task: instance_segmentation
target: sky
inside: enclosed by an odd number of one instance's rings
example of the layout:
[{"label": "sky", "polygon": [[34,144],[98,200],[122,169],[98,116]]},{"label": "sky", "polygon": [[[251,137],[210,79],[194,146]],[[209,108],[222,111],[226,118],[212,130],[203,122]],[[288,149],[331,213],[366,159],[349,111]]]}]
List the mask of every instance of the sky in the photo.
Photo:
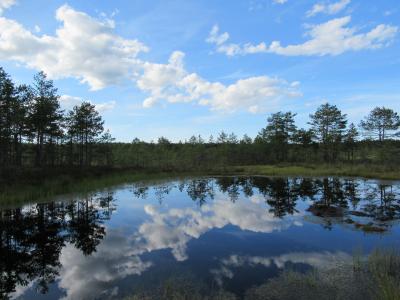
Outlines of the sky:
[{"label": "sky", "polygon": [[53,80],[58,90],[62,107],[67,110],[85,100],[94,104],[105,120],[105,126],[118,141],[130,142],[135,137],[148,141],[164,136],[173,141],[189,139],[191,135],[216,136],[221,131],[236,133],[239,137],[246,133],[254,138],[265,125],[269,114],[279,111],[297,112],[296,121],[299,127],[308,127],[309,115],[325,102],[337,105],[356,125],[374,106],[387,106],[400,113],[400,0],[394,0],[212,0],[61,1],[0,0],[0,64],[16,83],[31,83],[34,74],[42,70]]}]

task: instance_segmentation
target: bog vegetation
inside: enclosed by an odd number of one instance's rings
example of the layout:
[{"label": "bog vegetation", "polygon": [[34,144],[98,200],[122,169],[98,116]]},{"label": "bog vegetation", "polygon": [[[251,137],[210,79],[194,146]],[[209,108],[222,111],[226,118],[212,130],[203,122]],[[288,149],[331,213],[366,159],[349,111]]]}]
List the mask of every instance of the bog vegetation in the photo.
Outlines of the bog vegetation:
[{"label": "bog vegetation", "polygon": [[34,170],[45,170],[45,174],[53,174],[51,170],[70,169],[75,170],[104,167],[121,167],[146,170],[173,171],[208,170],[233,166],[277,164],[300,165],[337,164],[378,165],[390,171],[400,164],[400,146],[399,135],[400,119],[398,113],[387,107],[376,107],[358,124],[349,123],[347,116],[337,106],[327,103],[322,105],[310,116],[308,128],[298,128],[295,123],[295,112],[277,112],[268,116],[265,128],[262,128],[254,139],[246,135],[240,138],[233,133],[229,134],[223,131],[216,136],[205,138],[195,135],[188,139],[175,143],[162,136],[155,142],[145,142],[136,138],[130,143],[115,142],[109,132],[104,130],[104,121],[94,105],[87,100],[69,111],[62,110],[60,106],[60,97],[53,82],[42,72],[34,76],[32,85],[16,85],[4,70],[0,68],[0,177],[2,181],[11,181]]}]

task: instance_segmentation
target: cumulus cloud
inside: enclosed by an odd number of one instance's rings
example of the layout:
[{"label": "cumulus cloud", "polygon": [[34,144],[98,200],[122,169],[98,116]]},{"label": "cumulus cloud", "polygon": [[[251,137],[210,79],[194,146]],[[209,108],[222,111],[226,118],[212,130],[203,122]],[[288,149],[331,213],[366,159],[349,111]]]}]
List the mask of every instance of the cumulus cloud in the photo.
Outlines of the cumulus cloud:
[{"label": "cumulus cloud", "polygon": [[67,5],[63,5],[56,12],[56,19],[61,22],[62,26],[58,28],[54,36],[44,35],[40,36],[34,34],[15,21],[5,18],[0,18],[0,59],[17,61],[31,68],[42,70],[53,78],[74,77],[87,84],[94,90],[118,83],[128,78],[132,78],[140,66],[136,56],[141,52],[145,52],[149,49],[138,40],[125,39],[113,33],[114,25],[111,20],[99,21],[82,12],[76,11]]},{"label": "cumulus cloud", "polygon": [[[147,47],[138,40],[124,39],[114,33],[114,21],[107,19],[97,20],[82,12],[77,11],[67,5],[63,5],[56,11],[56,17],[62,24],[53,36],[33,33],[14,20],[0,17],[0,60],[12,60],[22,63],[31,68],[44,71],[52,78],[74,77],[89,85],[92,91],[116,84],[128,79],[136,83],[138,88],[149,95],[143,102],[143,107],[150,107],[161,101],[169,103],[190,102],[208,106],[215,110],[233,111],[238,110],[246,110],[254,113],[268,110],[278,103],[282,99],[287,97],[298,96],[299,92],[291,85],[283,80],[266,76],[251,77],[239,80],[229,85],[218,82],[209,82],[196,73],[191,73],[186,70],[183,63],[184,53],[177,51],[172,53],[168,62],[164,64],[160,64],[144,61],[138,58],[139,53],[148,51]],[[219,34],[217,25],[212,31],[208,41],[224,47],[229,34]],[[115,101],[104,104],[98,104],[98,110],[109,110],[115,106]],[[60,99],[67,104],[78,104],[78,99],[65,96]]]},{"label": "cumulus cloud", "polygon": [[349,5],[351,1],[349,0],[340,0],[340,1],[329,4],[324,3],[320,3],[314,4],[314,6],[306,13],[307,17],[311,17],[321,13],[332,15],[337,13],[343,10],[344,9]]},{"label": "cumulus cloud", "polygon": [[[226,85],[219,82],[211,82],[204,79],[195,73],[189,73],[184,67],[183,59],[185,54],[176,50],[170,57],[168,64],[157,64],[146,62],[144,65],[144,72],[138,80],[138,87],[142,90],[147,92],[151,95],[143,102],[143,107],[150,107],[163,99],[170,103],[185,102],[195,102],[201,105],[205,105],[209,106],[214,110],[232,111],[244,109],[252,113],[264,111],[276,106],[279,101],[285,98],[299,96],[300,94],[297,87],[281,79],[264,76],[250,77],[245,79],[241,79],[229,85]],[[218,38],[217,42],[221,42],[224,39]]]},{"label": "cumulus cloud", "polygon": [[2,15],[5,10],[16,4],[16,0],[0,0],[0,15]]},{"label": "cumulus cloud", "polygon": [[[361,34],[357,29],[348,26],[351,20],[350,16],[337,18],[321,24],[309,26],[309,30],[306,34],[309,38],[305,43],[285,46],[282,46],[280,41],[273,41],[269,46],[264,42],[255,45],[250,43],[242,45],[238,44],[228,43],[229,35],[227,32],[221,34],[218,27],[213,28],[207,41],[216,45],[216,51],[228,55],[226,56],[244,55],[258,53],[271,53],[288,56],[310,56],[315,55],[319,56],[330,55],[338,55],[350,51],[358,51],[366,49],[376,49],[384,47],[392,42],[398,31],[398,27],[384,24],[379,25],[367,32]],[[216,43],[215,41],[223,41],[225,42]],[[228,37],[224,39],[221,37]]]},{"label": "cumulus cloud", "polygon": [[[74,106],[79,105],[85,100],[79,97],[72,96],[68,95],[63,95],[61,96],[60,97],[60,103],[62,108],[65,109],[69,110],[73,108]],[[96,111],[97,109],[100,113],[101,112],[109,111],[114,109],[116,105],[116,101],[107,101],[109,102],[97,103],[91,103],[95,105]]]}]

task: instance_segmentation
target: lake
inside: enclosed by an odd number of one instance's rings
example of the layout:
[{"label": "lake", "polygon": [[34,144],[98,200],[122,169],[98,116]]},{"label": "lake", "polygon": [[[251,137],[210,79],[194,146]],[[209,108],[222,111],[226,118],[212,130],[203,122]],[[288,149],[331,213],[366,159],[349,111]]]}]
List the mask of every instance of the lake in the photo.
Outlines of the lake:
[{"label": "lake", "polygon": [[368,253],[374,249],[392,247],[400,249],[400,183],[371,180],[335,178],[216,177],[126,184],[99,190],[83,195],[67,195],[56,197],[51,201],[35,203],[18,207],[0,208],[0,298],[28,299],[119,299],[143,291],[156,290],[165,283],[183,282],[196,291],[223,290],[240,298],[250,288],[264,283],[287,269],[303,272],[316,268],[325,268],[351,260],[355,251]]}]

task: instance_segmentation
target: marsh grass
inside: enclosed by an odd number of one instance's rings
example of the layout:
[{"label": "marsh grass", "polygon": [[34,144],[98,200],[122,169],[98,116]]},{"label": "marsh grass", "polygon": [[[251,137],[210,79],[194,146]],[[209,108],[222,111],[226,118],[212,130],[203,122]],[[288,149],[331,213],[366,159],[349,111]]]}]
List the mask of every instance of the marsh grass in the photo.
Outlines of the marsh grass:
[{"label": "marsh grass", "polygon": [[353,300],[400,300],[400,254],[398,250],[390,249],[388,250],[375,250],[368,257],[363,256],[360,250],[355,251],[352,263],[340,263],[333,268],[329,269],[315,269],[306,273],[301,273],[290,271],[285,271],[277,277],[258,287],[254,287],[247,291],[245,299],[264,300],[287,300],[291,299],[302,300],[340,300],[344,299]]},{"label": "marsh grass", "polygon": [[391,250],[382,251],[378,250],[374,251],[369,257],[367,261],[367,272],[371,274],[377,288],[378,289],[374,289],[375,295],[375,299],[390,300],[396,300],[400,299],[400,255],[398,251],[393,249]]},{"label": "marsh grass", "polygon": [[319,165],[263,165],[245,166],[226,168],[228,173],[252,175],[286,176],[305,176],[309,177],[332,176],[336,176],[355,177],[375,179],[398,180],[400,179],[400,169],[397,167],[390,167],[379,165],[328,165],[323,164]]}]

